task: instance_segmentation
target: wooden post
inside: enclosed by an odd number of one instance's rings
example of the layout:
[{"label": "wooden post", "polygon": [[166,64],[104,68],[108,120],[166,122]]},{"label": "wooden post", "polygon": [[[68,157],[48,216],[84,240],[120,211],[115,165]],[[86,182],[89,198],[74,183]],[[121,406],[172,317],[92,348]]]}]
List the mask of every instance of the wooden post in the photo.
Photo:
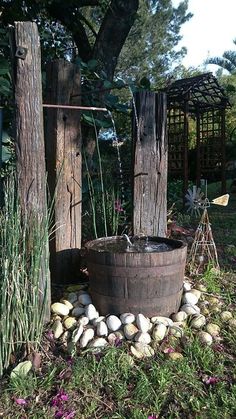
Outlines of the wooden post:
[{"label": "wooden post", "polygon": [[199,109],[197,109],[196,116],[196,161],[197,159],[196,164],[197,169],[196,176],[196,183],[198,187],[200,187],[201,173],[201,156],[200,152],[201,142],[201,135],[200,118],[200,114]]},{"label": "wooden post", "polygon": [[167,119],[166,98],[166,94],[162,93],[156,94],[152,92],[144,91],[136,94],[135,101],[134,118],[133,141],[133,231],[134,235],[138,235],[142,234],[150,236],[160,236],[165,237],[167,228],[167,141],[166,125]]},{"label": "wooden post", "polygon": [[[54,216],[55,232],[50,243],[51,261],[50,265],[53,281],[60,283],[73,282],[79,277],[80,257],[79,249],[81,248],[81,225],[82,185],[81,170],[82,163],[81,148],[81,138],[80,111],[73,109],[50,109],[46,110],[46,156],[49,186],[52,198],[54,196]],[[64,60],[60,59],[48,64],[47,69],[47,103],[55,104],[80,105],[80,100],[77,95],[80,93],[80,74],[77,66]],[[76,99],[72,100],[74,94]]]},{"label": "wooden post", "polygon": [[184,147],[183,172],[184,179],[183,186],[183,197],[187,191],[188,187],[188,146],[189,126],[189,98],[188,94],[185,98],[184,107],[184,134],[183,132],[184,138]]},{"label": "wooden post", "polygon": [[[18,188],[22,210],[25,213],[29,213],[37,214],[41,218],[47,216],[46,183],[45,154],[43,124],[42,91],[41,66],[40,39],[39,39],[37,25],[31,22],[15,22],[13,34],[13,49],[15,53],[14,59],[15,69],[15,101],[16,135],[16,151],[17,159],[16,164],[17,172]],[[48,304],[46,318],[48,319],[50,315],[50,280],[49,271],[45,269],[45,258],[49,258],[48,248],[45,248],[45,253],[43,257],[42,264],[41,283],[39,291],[42,295],[47,287],[48,291]]]}]

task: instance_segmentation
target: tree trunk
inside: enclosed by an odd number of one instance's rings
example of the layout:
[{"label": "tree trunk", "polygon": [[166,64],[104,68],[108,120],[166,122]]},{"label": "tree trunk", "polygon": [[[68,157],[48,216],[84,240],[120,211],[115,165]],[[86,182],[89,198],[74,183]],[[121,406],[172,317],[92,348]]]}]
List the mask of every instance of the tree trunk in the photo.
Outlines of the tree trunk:
[{"label": "tree trunk", "polygon": [[[58,283],[72,282],[79,278],[79,250],[81,246],[81,222],[82,188],[81,167],[82,163],[81,148],[81,138],[80,113],[78,110],[54,109],[47,109],[47,116],[46,145],[46,157],[50,192],[52,197],[54,197],[54,219],[55,231],[50,243],[51,259],[51,271],[53,280]],[[73,95],[77,95],[80,93],[80,76],[77,66],[64,60],[57,60],[47,66],[47,102],[53,104],[76,105],[80,105],[80,99],[76,96],[76,101],[72,99]]]},{"label": "tree trunk", "polygon": [[143,234],[149,236],[158,236],[165,237],[167,226],[167,148],[166,121],[166,95],[162,93],[155,94],[155,93],[144,91],[136,94],[135,98],[136,108],[134,112],[133,147],[133,231],[134,235],[138,235]]},{"label": "tree trunk", "polygon": [[[31,214],[38,216],[40,220],[47,216],[46,185],[45,152],[44,143],[43,120],[42,95],[41,63],[40,44],[38,33],[37,24],[30,22],[15,22],[14,32],[15,60],[15,101],[16,123],[16,153],[17,157],[16,161],[17,173],[18,189],[21,207],[24,214],[28,214],[29,220]],[[47,245],[42,258],[41,271],[41,282],[39,291],[40,295],[44,295],[45,290],[48,289],[48,299],[46,319],[50,318],[50,280],[49,271],[46,267],[46,261],[49,257]]]}]

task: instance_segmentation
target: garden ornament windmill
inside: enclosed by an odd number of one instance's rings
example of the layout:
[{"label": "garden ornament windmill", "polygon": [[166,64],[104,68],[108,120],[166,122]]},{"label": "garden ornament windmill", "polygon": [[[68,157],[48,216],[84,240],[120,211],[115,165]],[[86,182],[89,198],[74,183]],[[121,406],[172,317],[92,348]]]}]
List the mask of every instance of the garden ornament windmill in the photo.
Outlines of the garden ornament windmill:
[{"label": "garden ornament windmill", "polygon": [[194,186],[188,190],[185,196],[187,211],[192,214],[194,213],[200,216],[200,211],[203,210],[203,213],[196,231],[194,239],[189,256],[189,266],[190,274],[198,275],[198,274],[203,272],[204,268],[210,263],[214,268],[219,269],[219,265],[217,252],[210,224],[207,209],[212,205],[228,206],[229,195],[225,194],[210,201],[207,196],[207,181],[205,181],[205,193],[200,191],[202,190]]}]

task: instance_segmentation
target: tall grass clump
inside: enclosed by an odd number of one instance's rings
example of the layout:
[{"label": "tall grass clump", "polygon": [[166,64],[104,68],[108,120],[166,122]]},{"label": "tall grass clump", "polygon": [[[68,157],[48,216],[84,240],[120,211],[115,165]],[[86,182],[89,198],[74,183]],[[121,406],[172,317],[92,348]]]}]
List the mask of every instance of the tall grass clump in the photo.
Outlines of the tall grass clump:
[{"label": "tall grass clump", "polygon": [[48,221],[47,217],[41,217],[35,213],[23,214],[21,210],[14,177],[12,174],[5,184],[4,201],[4,206],[0,213],[0,377],[10,364],[12,356],[16,358],[24,352],[28,353],[32,350],[36,350],[41,340],[46,311],[48,306],[49,290],[49,283],[44,279],[48,277],[49,268],[48,263],[49,258],[48,249]]}]

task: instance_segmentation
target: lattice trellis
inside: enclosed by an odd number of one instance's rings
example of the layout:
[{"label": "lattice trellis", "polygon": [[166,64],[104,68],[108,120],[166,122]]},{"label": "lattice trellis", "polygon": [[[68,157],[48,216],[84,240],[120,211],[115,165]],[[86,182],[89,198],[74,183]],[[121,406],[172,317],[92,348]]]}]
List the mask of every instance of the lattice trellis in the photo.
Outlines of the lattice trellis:
[{"label": "lattice trellis", "polygon": [[184,189],[187,189],[189,173],[188,152],[190,147],[189,128],[189,117],[196,122],[196,177],[198,186],[202,175],[206,176],[217,171],[221,171],[222,187],[222,191],[224,194],[226,185],[225,174],[225,110],[230,104],[223,90],[218,83],[217,79],[210,73],[175,81],[166,90],[168,101],[168,130],[169,152],[169,160],[168,165],[169,174],[176,176],[184,180]]}]

